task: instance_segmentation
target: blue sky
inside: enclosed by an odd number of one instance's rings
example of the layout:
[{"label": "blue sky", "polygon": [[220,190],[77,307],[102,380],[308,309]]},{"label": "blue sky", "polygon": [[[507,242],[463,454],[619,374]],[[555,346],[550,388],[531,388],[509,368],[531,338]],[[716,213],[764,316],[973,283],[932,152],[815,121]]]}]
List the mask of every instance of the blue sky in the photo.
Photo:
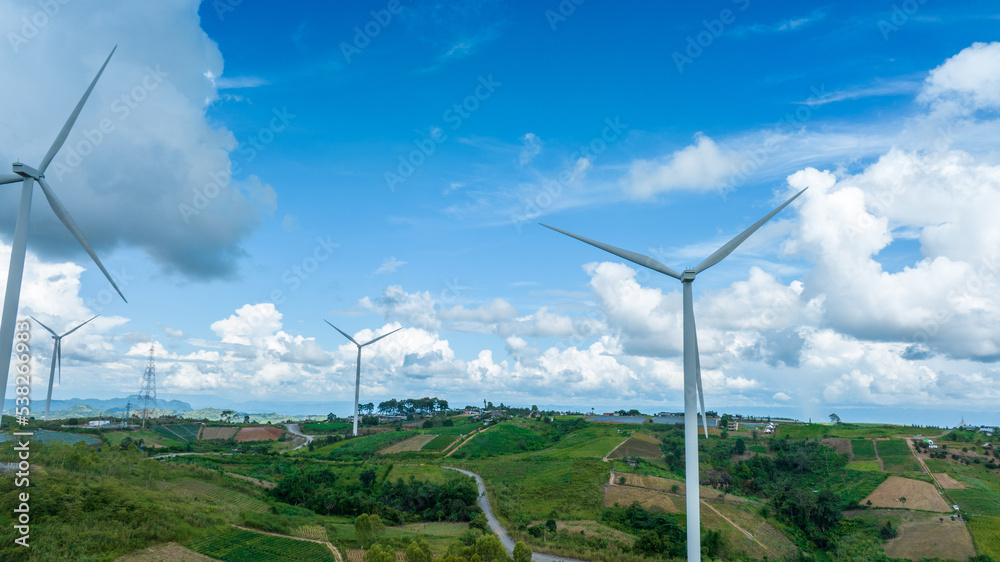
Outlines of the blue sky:
[{"label": "blue sky", "polygon": [[[347,6],[219,0],[150,7],[110,1],[97,9],[70,4],[53,7],[4,1],[6,45],[0,50],[5,75],[25,77],[0,92],[0,157],[38,160],[112,45],[117,51],[48,177],[130,300],[114,300],[103,277],[58,224],[40,196],[35,199],[21,311],[59,327],[103,315],[63,343],[65,376],[55,398],[120,396],[137,390],[150,341],[156,342],[160,395],[328,404],[351,399],[354,351],[323,319],[363,338],[405,327],[365,353],[363,400],[435,394],[461,403],[478,401],[680,409],[680,285],[537,226],[540,221],[652,256],[677,269],[692,265],[803,186],[811,190],[694,286],[708,406],[713,409],[770,411],[817,419],[834,410],[915,423],[923,416],[973,412],[993,424],[1000,392],[1000,312],[992,257],[1000,237],[992,214],[1000,195],[997,133],[1000,83],[999,11],[988,2],[765,5],[752,0],[689,3],[515,2],[357,2]],[[0,213],[2,252],[9,256],[16,192],[7,187]],[[37,353],[38,371],[47,371],[48,344]],[[103,118],[114,131],[95,136]]]}]

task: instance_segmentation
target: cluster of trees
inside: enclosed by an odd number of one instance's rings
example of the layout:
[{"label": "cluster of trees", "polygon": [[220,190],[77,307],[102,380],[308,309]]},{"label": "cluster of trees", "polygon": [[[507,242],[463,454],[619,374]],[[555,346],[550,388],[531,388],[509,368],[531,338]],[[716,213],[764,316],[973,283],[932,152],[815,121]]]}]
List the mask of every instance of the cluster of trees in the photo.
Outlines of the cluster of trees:
[{"label": "cluster of trees", "polygon": [[[637,535],[633,548],[633,552],[646,556],[658,558],[673,557],[684,557],[686,553],[686,538],[684,529],[670,516],[664,513],[653,513],[643,508],[637,502],[627,507],[606,508],[601,520],[611,527]],[[704,531],[701,538],[702,555],[710,558],[718,556],[723,546],[721,533],[717,531]]]},{"label": "cluster of trees", "polygon": [[450,478],[441,484],[416,480],[389,482],[378,485],[375,470],[362,471],[358,480],[354,480],[353,474],[339,474],[327,468],[303,472],[295,472],[285,477],[269,492],[278,500],[310,509],[321,514],[355,516],[362,514],[378,515],[383,520],[398,524],[414,520],[441,521],[468,521],[481,511],[476,502],[478,493],[474,480],[470,478]]},{"label": "cluster of trees", "polygon": [[378,410],[380,414],[387,415],[393,414],[397,415],[424,414],[442,411],[447,411],[449,407],[448,401],[434,397],[425,397],[421,398],[409,398],[402,400],[391,399],[378,404]]}]

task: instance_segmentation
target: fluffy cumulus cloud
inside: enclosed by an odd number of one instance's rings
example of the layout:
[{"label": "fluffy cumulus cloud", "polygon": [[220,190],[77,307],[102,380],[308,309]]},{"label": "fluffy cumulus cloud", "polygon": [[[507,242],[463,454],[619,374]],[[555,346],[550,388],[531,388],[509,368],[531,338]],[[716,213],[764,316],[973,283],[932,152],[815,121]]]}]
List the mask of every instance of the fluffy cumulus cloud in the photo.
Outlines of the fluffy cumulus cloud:
[{"label": "fluffy cumulus cloud", "polygon": [[[0,128],[0,159],[8,163],[17,158],[36,167],[115,43],[119,45],[65,144],[48,169],[45,176],[95,248],[102,254],[117,246],[139,247],[165,270],[203,278],[231,276],[243,254],[242,243],[275,207],[274,189],[255,178],[233,177],[231,153],[238,147],[232,132],[206,120],[206,105],[217,98],[217,89],[205,75],[222,76],[223,62],[219,49],[200,28],[197,0],[141,6],[120,0],[95,6],[60,2],[57,13],[46,18],[46,24],[29,33],[16,26],[5,39],[12,44],[0,51],[0,65],[11,75],[31,74],[33,82],[0,90],[0,105],[6,109]],[[45,255],[63,258],[84,256],[48,209],[33,216],[32,245]],[[1,0],[0,9],[11,22],[31,21],[36,12],[45,15],[37,4]],[[0,215],[5,223],[13,223],[17,190],[5,189],[0,195]],[[36,199],[36,206],[47,207],[45,200]],[[115,37],[105,42],[93,39]]]},{"label": "fluffy cumulus cloud", "polygon": [[701,191],[717,189],[730,170],[737,167],[741,159],[740,153],[722,149],[709,137],[699,133],[695,138],[695,143],[674,152],[665,158],[653,161],[641,159],[631,163],[629,177],[625,180],[627,192],[638,198],[647,198],[662,192],[681,189]]},{"label": "fluffy cumulus cloud", "polygon": [[1000,108],[1000,42],[982,43],[977,42],[950,58],[941,65],[930,72],[920,96],[921,100],[931,103],[954,102],[970,109]]}]

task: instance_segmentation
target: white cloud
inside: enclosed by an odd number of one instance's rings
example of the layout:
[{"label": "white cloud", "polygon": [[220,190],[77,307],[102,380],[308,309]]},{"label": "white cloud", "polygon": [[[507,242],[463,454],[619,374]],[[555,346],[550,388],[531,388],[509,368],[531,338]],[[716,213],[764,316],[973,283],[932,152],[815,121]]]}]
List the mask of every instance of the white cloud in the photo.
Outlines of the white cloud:
[{"label": "white cloud", "polygon": [[793,398],[787,394],[783,392],[778,392],[773,395],[772,396],[773,399],[785,402],[789,401]]},{"label": "white cloud", "polygon": [[518,166],[524,166],[530,163],[542,150],[542,141],[534,134],[530,132],[524,135],[521,139],[522,143],[522,148],[517,160]]},{"label": "white cloud", "polygon": [[704,191],[717,189],[720,183],[740,161],[740,154],[723,150],[708,136],[700,133],[695,136],[695,143],[677,151],[660,161],[637,160],[632,162],[628,179],[626,179],[626,191],[635,198],[647,198],[661,192],[681,189],[686,190]]},{"label": "white cloud", "polygon": [[429,292],[419,292],[411,294],[404,291],[400,285],[394,285],[386,288],[382,295],[374,300],[366,296],[359,301],[359,307],[381,314],[386,321],[399,321],[408,326],[429,329],[435,329],[440,326],[440,322],[435,311],[435,303]]},{"label": "white cloud", "polygon": [[400,267],[407,264],[405,261],[397,260],[393,255],[383,261],[382,265],[374,272],[377,275],[382,274],[393,273]]},{"label": "white cloud", "polygon": [[[16,48],[0,49],[0,64],[10,75],[31,74],[33,87],[0,89],[0,107],[5,108],[0,131],[0,160],[9,163],[18,157],[35,166],[108,54],[112,42],[94,42],[94,37],[115,37],[119,45],[66,142],[45,175],[100,256],[110,248],[121,246],[141,249],[165,270],[197,278],[232,277],[244,252],[242,245],[274,205],[273,190],[258,180],[233,179],[229,174],[237,141],[231,132],[206,116],[204,103],[217,99],[217,90],[203,74],[222,75],[223,61],[217,46],[200,27],[197,0],[143,6],[123,1],[87,5],[79,3],[60,4],[59,13],[47,19],[47,25]],[[32,245],[42,256],[83,257],[76,244],[66,244],[65,228],[41,201],[33,221]],[[29,20],[39,9],[36,4],[0,0],[0,11],[11,21]],[[18,190],[0,191],[0,220],[12,225]]]},{"label": "white cloud", "polygon": [[953,101],[971,109],[1000,108],[1000,42],[983,43],[977,42],[961,51],[930,72],[920,96],[921,101],[932,104]]}]

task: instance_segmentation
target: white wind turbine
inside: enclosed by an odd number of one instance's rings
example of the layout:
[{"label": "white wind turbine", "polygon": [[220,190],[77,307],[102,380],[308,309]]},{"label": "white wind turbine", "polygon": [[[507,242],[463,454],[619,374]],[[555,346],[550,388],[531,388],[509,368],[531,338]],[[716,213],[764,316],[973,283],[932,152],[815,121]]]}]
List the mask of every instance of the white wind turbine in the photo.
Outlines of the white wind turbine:
[{"label": "white wind turbine", "polygon": [[22,182],[19,208],[15,227],[2,316],[0,320],[0,365],[0,401],[5,396],[23,273],[33,186],[37,181],[52,210],[55,214],[91,257],[124,301],[125,298],[93,250],[74,220],[60,201],[46,180],[43,174],[65,142],[83,107],[114,52],[116,48],[109,55],[62,128],[37,169],[18,162],[13,163],[13,174],[0,174],[0,185]]},{"label": "white wind turbine", "polygon": [[59,379],[61,385],[61,340],[65,337],[71,334],[86,324],[98,317],[96,314],[95,316],[77,326],[61,335],[59,335],[50,328],[32,316],[31,318],[49,332],[55,341],[52,358],[46,403],[45,414],[44,420],[49,416],[51,399],[56,370],[58,364]]},{"label": "white wind turbine", "polygon": [[[692,283],[697,275],[725,258],[759,228],[803,193],[805,188],[724,245],[694,268],[678,272],[650,257],[595,241],[566,231],[542,224],[546,227],[601,249],[639,265],[672,277],[682,282],[683,292],[683,336],[685,449],[686,511],[687,523],[687,560],[701,560],[700,538],[699,471],[697,437],[697,400],[701,400],[702,415],[704,420],[704,398],[702,392],[700,365],[693,307]],[[705,420],[705,432],[707,438],[707,420]]]},{"label": "white wind turbine", "polygon": [[356,377],[356,382],[353,431],[355,437],[358,433],[358,414],[361,366],[361,354],[362,348],[378,341],[402,329],[401,327],[367,342],[363,344],[359,344],[356,340],[349,335],[338,328],[328,321],[323,320],[328,324],[343,335],[358,347],[358,351]]}]

